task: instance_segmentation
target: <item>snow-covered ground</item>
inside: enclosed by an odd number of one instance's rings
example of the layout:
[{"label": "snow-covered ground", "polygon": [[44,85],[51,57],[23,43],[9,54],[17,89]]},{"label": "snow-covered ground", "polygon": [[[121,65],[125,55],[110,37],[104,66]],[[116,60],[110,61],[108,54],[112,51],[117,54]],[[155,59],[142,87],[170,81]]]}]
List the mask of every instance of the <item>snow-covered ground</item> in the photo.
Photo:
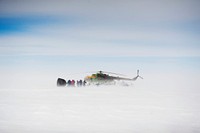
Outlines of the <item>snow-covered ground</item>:
[{"label": "snow-covered ground", "polygon": [[200,104],[199,106],[200,97],[199,88],[195,88],[196,81],[188,83],[180,82],[186,80],[174,81],[175,80],[164,81],[158,84],[156,79],[149,81],[151,77],[147,77],[143,80],[139,80],[132,86],[127,87],[121,86],[111,86],[75,87],[77,88],[69,87],[56,87],[55,85],[50,87],[39,87],[35,88],[34,86],[26,87],[0,88],[0,132],[3,133],[195,133],[200,132]]}]

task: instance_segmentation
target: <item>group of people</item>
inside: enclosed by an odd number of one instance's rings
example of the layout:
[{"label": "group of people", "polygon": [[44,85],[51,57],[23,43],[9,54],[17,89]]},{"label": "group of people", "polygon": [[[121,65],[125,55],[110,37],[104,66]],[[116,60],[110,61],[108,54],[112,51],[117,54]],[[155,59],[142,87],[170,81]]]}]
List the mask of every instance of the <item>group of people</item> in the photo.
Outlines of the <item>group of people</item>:
[{"label": "group of people", "polygon": [[75,83],[75,80],[68,80],[67,85],[69,86],[73,86],[71,87],[75,86],[79,87],[84,86],[86,85],[86,81],[84,80],[77,80]]}]

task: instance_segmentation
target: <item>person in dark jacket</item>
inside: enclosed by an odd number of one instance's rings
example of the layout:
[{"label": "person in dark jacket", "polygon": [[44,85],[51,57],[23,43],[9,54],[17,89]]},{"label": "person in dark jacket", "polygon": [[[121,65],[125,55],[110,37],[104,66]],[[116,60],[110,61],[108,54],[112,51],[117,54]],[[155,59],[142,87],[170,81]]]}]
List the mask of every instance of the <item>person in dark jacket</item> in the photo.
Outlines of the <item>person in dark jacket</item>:
[{"label": "person in dark jacket", "polygon": [[67,84],[69,85],[67,86],[71,86],[71,80],[68,80]]}]

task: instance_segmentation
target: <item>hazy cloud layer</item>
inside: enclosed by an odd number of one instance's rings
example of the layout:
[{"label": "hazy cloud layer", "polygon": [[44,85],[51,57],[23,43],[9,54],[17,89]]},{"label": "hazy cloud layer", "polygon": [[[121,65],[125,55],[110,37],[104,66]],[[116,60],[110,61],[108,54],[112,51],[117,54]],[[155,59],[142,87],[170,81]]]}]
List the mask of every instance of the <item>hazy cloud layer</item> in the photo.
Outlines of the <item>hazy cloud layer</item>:
[{"label": "hazy cloud layer", "polygon": [[22,0],[2,0],[1,3],[1,14],[37,14],[56,15],[60,15],[64,16],[68,15],[72,15],[90,18],[95,19],[119,19],[122,21],[123,19],[130,20],[134,20],[143,19],[148,21],[151,20],[181,20],[196,19],[200,17],[199,15],[200,9],[199,10],[200,2],[197,0],[161,0],[163,1],[157,0],[153,0],[149,1],[145,0],[108,0],[110,1],[104,0],[94,0],[96,1],[88,0],[84,1],[80,0],[48,0],[50,1],[42,0],[32,0],[28,1]]},{"label": "hazy cloud layer", "polygon": [[2,55],[30,55],[92,55],[113,56],[117,55],[126,56],[199,56],[200,50],[199,42],[200,28],[199,24],[200,20],[199,9],[200,2],[195,0],[157,1],[159,0],[147,1],[141,1],[137,0],[133,1],[111,1],[102,0],[96,1],[78,1],[62,0],[56,1],[50,0],[51,1],[42,0],[44,1],[5,0],[0,1],[0,34],[0,50]]}]

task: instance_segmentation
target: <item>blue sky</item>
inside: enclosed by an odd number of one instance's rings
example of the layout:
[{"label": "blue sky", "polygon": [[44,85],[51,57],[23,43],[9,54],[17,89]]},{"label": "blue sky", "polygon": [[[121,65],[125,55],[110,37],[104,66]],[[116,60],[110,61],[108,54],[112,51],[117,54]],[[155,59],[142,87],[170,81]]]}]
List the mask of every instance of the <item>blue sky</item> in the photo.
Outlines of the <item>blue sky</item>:
[{"label": "blue sky", "polygon": [[37,1],[33,0],[27,1],[20,0],[16,1],[12,0],[1,0],[0,5],[0,64],[3,71],[6,67],[22,71],[27,69],[33,70],[37,68],[41,70],[48,69],[51,71],[58,71],[58,69],[66,72],[70,69],[72,71],[83,71],[104,69],[111,71],[120,71],[120,73],[134,71],[139,68],[145,70],[156,68],[162,70],[166,68],[177,69],[182,68],[186,69],[189,68],[199,72],[200,57],[200,16],[199,11],[200,1],[196,0],[165,0],[161,1],[155,0],[150,1],[138,0],[127,0],[123,1],[105,0],[98,0],[94,1],[88,0],[84,1],[80,0],[61,0],[57,1],[51,0],[47,2],[46,0]]}]

